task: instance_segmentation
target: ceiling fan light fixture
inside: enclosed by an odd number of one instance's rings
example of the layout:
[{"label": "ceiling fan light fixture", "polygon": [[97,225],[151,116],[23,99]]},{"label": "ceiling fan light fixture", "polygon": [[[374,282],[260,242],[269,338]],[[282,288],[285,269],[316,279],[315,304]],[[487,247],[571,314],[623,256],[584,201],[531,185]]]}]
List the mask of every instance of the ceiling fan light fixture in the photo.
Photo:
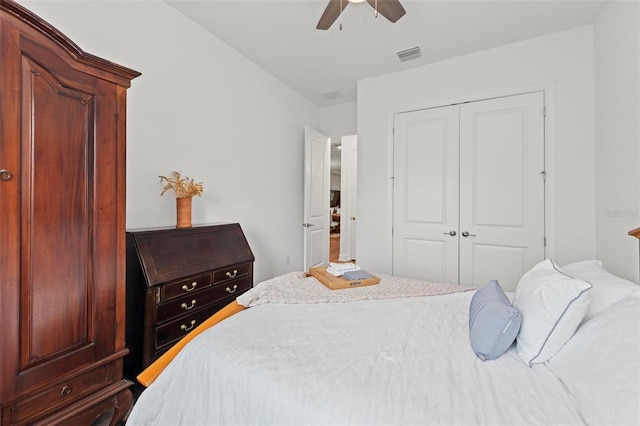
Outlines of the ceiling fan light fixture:
[{"label": "ceiling fan light fixture", "polygon": [[[315,29],[324,30],[328,30],[341,15],[346,7],[351,3],[360,3],[366,0],[329,0],[329,1]],[[367,0],[368,4],[375,9],[375,14],[377,18],[378,13],[384,17],[392,23],[394,23],[399,19],[406,14],[406,11],[400,2],[400,0]]]}]

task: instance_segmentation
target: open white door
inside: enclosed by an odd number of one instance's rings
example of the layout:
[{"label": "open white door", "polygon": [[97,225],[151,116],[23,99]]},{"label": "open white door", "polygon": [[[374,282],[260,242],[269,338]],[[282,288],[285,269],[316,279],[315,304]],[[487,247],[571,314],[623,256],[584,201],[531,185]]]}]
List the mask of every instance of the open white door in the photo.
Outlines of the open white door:
[{"label": "open white door", "polygon": [[356,239],[356,229],[357,181],[357,135],[350,135],[341,138],[341,167],[342,171],[341,188],[341,222],[340,227],[341,231],[340,242],[340,261],[351,261],[356,259],[355,241]]},{"label": "open white door", "polygon": [[305,159],[304,182],[304,217],[303,221],[304,231],[304,270],[307,271],[314,266],[328,265],[329,257],[329,205],[330,183],[330,141],[328,137],[305,125]]}]

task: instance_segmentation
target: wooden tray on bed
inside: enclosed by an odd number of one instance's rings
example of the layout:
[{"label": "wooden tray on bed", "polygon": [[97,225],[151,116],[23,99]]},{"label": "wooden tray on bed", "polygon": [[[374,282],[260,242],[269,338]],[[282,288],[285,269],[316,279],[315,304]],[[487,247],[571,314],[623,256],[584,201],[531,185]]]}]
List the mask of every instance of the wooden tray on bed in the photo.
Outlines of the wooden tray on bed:
[{"label": "wooden tray on bed", "polygon": [[325,266],[312,268],[309,269],[309,274],[317,279],[329,289],[334,290],[366,286],[378,284],[380,280],[377,276],[369,279],[349,281],[341,277],[337,277],[327,272]]}]

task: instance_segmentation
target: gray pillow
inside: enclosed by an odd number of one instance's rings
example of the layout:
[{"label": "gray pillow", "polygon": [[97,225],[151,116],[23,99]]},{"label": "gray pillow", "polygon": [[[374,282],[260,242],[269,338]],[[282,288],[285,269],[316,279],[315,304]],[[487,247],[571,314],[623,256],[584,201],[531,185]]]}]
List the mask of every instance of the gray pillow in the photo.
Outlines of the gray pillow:
[{"label": "gray pillow", "polygon": [[482,361],[497,359],[512,345],[519,331],[521,323],[521,317],[518,309],[512,306],[497,280],[492,280],[476,291],[471,301],[469,311],[469,329],[471,345],[474,352]]}]

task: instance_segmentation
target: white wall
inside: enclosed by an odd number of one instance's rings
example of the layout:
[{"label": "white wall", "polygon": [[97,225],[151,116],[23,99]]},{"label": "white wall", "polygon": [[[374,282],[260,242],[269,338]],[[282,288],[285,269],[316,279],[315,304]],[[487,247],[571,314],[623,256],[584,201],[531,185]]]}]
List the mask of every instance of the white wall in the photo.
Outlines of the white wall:
[{"label": "white wall", "polygon": [[548,232],[548,255],[561,264],[596,256],[594,205],[594,106],[593,26],[586,26],[567,31],[472,54],[401,72],[363,80],[358,83],[358,215],[357,261],[366,269],[389,273],[391,269],[391,193],[392,113],[538,89],[544,89],[548,111],[546,124],[548,201],[558,207],[556,213],[547,218]]},{"label": "white wall", "polygon": [[611,270],[628,279],[638,282],[638,240],[627,235],[628,231],[640,227],[640,32],[640,6],[638,2],[617,2],[609,2],[595,23],[595,55],[596,111],[595,131],[596,143],[595,149],[596,255]]},{"label": "white wall", "polygon": [[321,108],[321,132],[330,137],[342,136],[355,134],[357,126],[356,125],[356,116],[357,106],[356,101],[327,107]]},{"label": "white wall", "polygon": [[[256,281],[302,267],[302,165],[304,124],[308,124],[331,136],[359,133],[358,262],[375,271],[390,271],[390,170],[391,118],[393,112],[541,87],[547,88],[551,114],[547,134],[556,148],[549,157],[557,162],[550,189],[558,208],[552,248],[559,263],[598,256],[615,272],[637,281],[637,245],[625,232],[640,225],[637,212],[640,201],[638,82],[640,50],[638,39],[639,5],[611,2],[595,25],[595,87],[594,76],[593,30],[590,26],[474,54],[399,73],[359,81],[356,126],[356,103],[319,108],[161,1],[20,1],[77,43],[85,51],[143,72],[129,91],[128,130],[127,227],[170,226],[176,222],[173,196],[161,196],[158,175],[178,170],[205,182],[205,193],[194,201],[194,222],[240,221],[256,256]],[[284,256],[290,256],[290,265],[284,265]]]},{"label": "white wall", "polygon": [[[320,127],[320,109],[287,86],[162,1],[20,1],[28,8],[43,18],[71,39],[85,51],[142,72],[142,76],[134,80],[128,94],[127,153],[127,228],[175,226],[175,203],[173,194],[160,195],[161,187],[158,176],[177,170],[204,183],[204,195],[193,200],[193,223],[240,222],[255,256],[255,282],[292,270],[301,270],[303,262],[302,193],[304,124]],[[290,256],[290,265],[285,265],[285,256]]]}]

